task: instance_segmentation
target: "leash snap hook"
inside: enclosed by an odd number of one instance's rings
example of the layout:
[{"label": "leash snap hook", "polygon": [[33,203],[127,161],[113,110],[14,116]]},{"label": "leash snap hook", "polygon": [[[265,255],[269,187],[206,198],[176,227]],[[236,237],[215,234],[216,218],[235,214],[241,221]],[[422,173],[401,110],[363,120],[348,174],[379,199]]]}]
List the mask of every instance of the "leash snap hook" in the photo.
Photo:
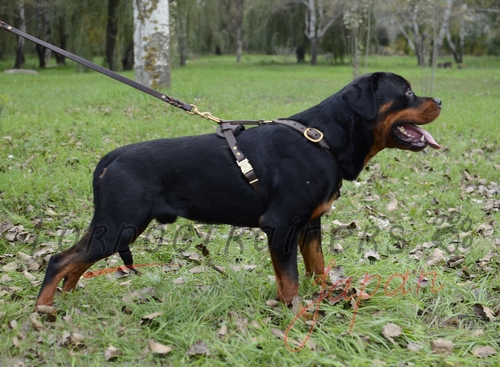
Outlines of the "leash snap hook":
[{"label": "leash snap hook", "polygon": [[221,123],[221,119],[212,115],[210,112],[200,112],[197,107],[193,104],[191,104],[191,110],[187,111],[188,114],[193,115],[197,115],[205,119],[213,121],[219,124]]},{"label": "leash snap hook", "polygon": [[[306,128],[304,132],[304,137],[310,141],[316,143],[320,142],[323,139],[324,135],[322,132],[315,128],[309,128]],[[309,134],[313,134],[317,136],[315,137]]]}]

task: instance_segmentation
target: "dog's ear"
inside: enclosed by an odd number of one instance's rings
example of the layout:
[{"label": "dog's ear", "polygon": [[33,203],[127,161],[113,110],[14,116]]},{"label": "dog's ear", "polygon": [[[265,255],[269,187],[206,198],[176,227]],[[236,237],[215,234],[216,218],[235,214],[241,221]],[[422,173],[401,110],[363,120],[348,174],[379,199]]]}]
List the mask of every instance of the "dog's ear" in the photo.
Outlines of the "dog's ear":
[{"label": "dog's ear", "polygon": [[365,75],[360,77],[344,88],[342,93],[342,97],[346,102],[352,111],[365,120],[371,120],[375,118],[377,114],[377,103],[375,97],[375,89],[378,83],[379,73],[375,73],[373,74]]}]

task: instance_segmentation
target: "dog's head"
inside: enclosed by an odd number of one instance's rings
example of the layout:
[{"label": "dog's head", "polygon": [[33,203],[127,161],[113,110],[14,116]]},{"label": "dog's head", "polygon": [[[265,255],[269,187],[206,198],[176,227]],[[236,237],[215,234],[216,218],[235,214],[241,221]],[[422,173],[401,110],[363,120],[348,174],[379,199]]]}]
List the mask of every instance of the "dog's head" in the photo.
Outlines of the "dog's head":
[{"label": "dog's head", "polygon": [[408,81],[400,76],[390,73],[374,73],[361,76],[343,89],[341,96],[348,106],[362,121],[366,128],[372,131],[373,139],[370,150],[364,159],[364,165],[376,154],[384,148],[396,148],[414,151],[423,150],[427,145],[435,149],[441,148],[430,133],[420,127],[433,121],[439,116],[441,109],[441,100],[437,98],[425,97],[419,97],[414,94]]}]

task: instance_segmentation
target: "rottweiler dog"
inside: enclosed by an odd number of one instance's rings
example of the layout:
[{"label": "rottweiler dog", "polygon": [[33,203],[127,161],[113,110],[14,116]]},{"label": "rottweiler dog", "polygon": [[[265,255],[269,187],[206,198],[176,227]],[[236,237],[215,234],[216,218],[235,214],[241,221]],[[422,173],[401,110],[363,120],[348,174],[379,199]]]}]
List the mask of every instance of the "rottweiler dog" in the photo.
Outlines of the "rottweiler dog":
[{"label": "rottweiler dog", "polygon": [[326,150],[289,127],[276,124],[270,124],[244,130],[237,135],[238,145],[250,161],[259,180],[258,192],[249,184],[236,164],[227,142],[216,134],[155,140],[121,147],[109,153],[98,163],[93,180],[95,213],[88,229],[81,240],[72,247],[51,257],[35,306],[52,305],[58,284],[64,278],[63,292],[73,290],[82,274],[96,262],[118,252],[129,267],[134,268],[129,246],[146,228],[154,218],[161,223],[173,223],[178,216],[206,223],[217,223],[260,228],[266,233],[276,280],[278,299],[288,305],[298,293],[297,255],[299,250],[304,258],[306,274],[320,276],[324,273],[324,262],[321,247],[321,217],[338,197],[341,180],[355,180],[369,160],[385,147],[419,151],[426,147],[441,148],[430,133],[420,127],[435,120],[441,112],[441,99],[415,96],[407,79],[391,73],[379,72],[362,76],[322,102],[288,118],[322,133],[330,151]]}]

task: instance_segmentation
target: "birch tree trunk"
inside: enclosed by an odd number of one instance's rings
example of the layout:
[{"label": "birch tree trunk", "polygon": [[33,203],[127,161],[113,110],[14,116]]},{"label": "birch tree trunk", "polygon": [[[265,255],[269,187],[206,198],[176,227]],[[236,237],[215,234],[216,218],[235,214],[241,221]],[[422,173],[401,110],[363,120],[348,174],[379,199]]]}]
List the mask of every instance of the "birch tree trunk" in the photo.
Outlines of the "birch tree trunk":
[{"label": "birch tree trunk", "polygon": [[169,40],[170,36],[169,27],[169,0],[134,0],[133,4],[134,8],[134,62],[135,76],[136,80],[142,84],[155,88],[162,87],[170,87],[171,83],[170,72],[169,47]]},{"label": "birch tree trunk", "polygon": [[301,0],[301,3],[306,6],[305,21],[305,34],[311,43],[311,65],[316,65],[319,48],[319,41],[322,39],[326,32],[342,14],[341,10],[343,5],[343,0],[327,1],[323,4],[323,0]]}]

